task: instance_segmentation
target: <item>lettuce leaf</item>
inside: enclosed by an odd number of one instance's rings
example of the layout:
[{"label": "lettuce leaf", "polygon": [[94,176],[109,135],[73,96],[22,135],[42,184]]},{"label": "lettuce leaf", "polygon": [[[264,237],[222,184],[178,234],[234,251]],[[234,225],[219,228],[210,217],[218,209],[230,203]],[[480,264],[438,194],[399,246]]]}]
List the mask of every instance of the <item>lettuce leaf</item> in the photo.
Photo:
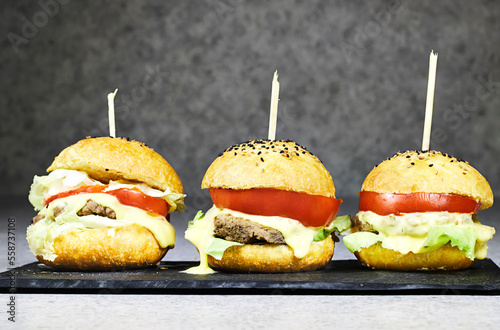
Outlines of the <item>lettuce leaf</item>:
[{"label": "lettuce leaf", "polygon": [[[475,248],[478,234],[476,229],[464,226],[458,226],[450,225],[448,226],[434,226],[429,229],[427,237],[423,242],[420,248],[416,253],[422,253],[434,251],[445,245],[449,242],[453,246],[457,246],[470,259],[475,259]],[[363,248],[366,248],[381,241],[383,247],[385,240],[388,244],[391,237],[385,237],[381,235],[369,232],[357,232],[343,237],[344,244],[349,251],[354,252],[359,251]]]},{"label": "lettuce leaf", "polygon": [[241,243],[232,241],[228,241],[224,239],[215,237],[212,237],[210,241],[210,242],[204,252],[219,260],[223,257],[225,250],[232,246],[237,245],[244,245]]},{"label": "lettuce leaf", "polygon": [[436,226],[430,228],[428,234],[427,238],[419,252],[429,252],[437,249],[450,242],[451,246],[456,246],[463,252],[464,252],[469,259],[475,259],[475,245],[478,237],[477,230],[473,228],[454,226]]},{"label": "lettuce leaf", "polygon": [[356,232],[343,237],[344,244],[349,251],[353,253],[359,251],[363,248],[366,248],[380,241],[383,241],[383,236],[370,232]]},{"label": "lettuce leaf", "polygon": [[30,188],[28,199],[35,209],[37,211],[41,210],[44,206],[44,195],[51,196],[63,191],[78,188],[85,185],[94,185],[100,183],[88,177],[87,173],[79,171],[58,169],[45,176],[34,176],[33,182]]},{"label": "lettuce leaf", "polygon": [[315,241],[320,241],[325,239],[334,231],[341,233],[349,229],[351,226],[350,216],[349,215],[345,215],[343,216],[337,216],[330,225],[329,227],[325,227],[319,230],[316,234],[313,239]]},{"label": "lettuce leaf", "polygon": [[188,226],[190,226],[194,225],[196,221],[203,219],[205,215],[204,214],[200,209],[195,216],[193,220],[189,221]]}]

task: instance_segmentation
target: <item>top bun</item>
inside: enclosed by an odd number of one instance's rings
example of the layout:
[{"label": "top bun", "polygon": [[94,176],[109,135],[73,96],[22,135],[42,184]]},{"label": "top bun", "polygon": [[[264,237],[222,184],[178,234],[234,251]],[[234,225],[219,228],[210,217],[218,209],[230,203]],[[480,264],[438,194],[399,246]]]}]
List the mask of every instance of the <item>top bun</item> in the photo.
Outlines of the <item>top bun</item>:
[{"label": "top bun", "polygon": [[153,188],[164,190],[170,189],[173,193],[183,194],[183,186],[176,172],[165,159],[153,150],[140,142],[123,138],[103,137],[92,138],[88,137],[64,149],[54,160],[47,172],[60,169],[85,171],[92,178],[106,183],[110,181],[124,180],[145,183]]},{"label": "top bun", "polygon": [[208,169],[202,181],[202,188],[248,189],[255,188],[268,188],[307,193],[313,195],[320,195],[330,197],[335,197],[335,187],[331,176],[319,159],[304,148],[292,141],[274,140],[253,140],[230,147],[214,161]]},{"label": "top bun", "polygon": [[377,165],[367,176],[362,186],[362,191],[369,191],[381,193],[394,193],[405,194],[418,192],[437,193],[455,194],[472,198],[481,203],[481,211],[493,205],[493,194],[490,185],[482,175],[465,161],[437,151],[407,151],[403,153],[399,153]]}]

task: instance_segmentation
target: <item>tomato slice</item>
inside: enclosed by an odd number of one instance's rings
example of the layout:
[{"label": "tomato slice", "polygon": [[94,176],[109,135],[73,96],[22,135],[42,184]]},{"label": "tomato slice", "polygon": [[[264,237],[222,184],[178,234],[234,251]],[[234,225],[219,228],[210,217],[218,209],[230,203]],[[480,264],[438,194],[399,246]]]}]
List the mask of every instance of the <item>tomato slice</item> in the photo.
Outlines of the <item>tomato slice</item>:
[{"label": "tomato slice", "polygon": [[368,191],[360,191],[359,208],[360,211],[371,211],[380,215],[388,215],[392,214],[397,215],[415,212],[442,212],[446,211],[452,213],[477,213],[481,204],[473,199],[462,196],[451,194],[427,193],[394,194],[390,193],[379,193]]},{"label": "tomato slice", "polygon": [[216,188],[210,188],[210,193],[214,204],[219,208],[226,208],[237,211],[254,215],[271,216],[279,216],[294,219],[300,221],[304,226],[313,227],[328,226],[332,222],[336,215],[342,200],[323,196],[266,188],[239,190]]},{"label": "tomato slice", "polygon": [[122,204],[135,207],[157,214],[167,217],[169,206],[167,202],[163,199],[158,197],[153,197],[145,194],[136,188],[133,189],[123,188],[106,191],[103,191],[110,186],[107,185],[97,185],[93,186],[85,186],[72,190],[63,192],[50,197],[45,201],[45,205],[57,199],[79,194],[96,193],[106,193],[115,196],[119,201]]}]

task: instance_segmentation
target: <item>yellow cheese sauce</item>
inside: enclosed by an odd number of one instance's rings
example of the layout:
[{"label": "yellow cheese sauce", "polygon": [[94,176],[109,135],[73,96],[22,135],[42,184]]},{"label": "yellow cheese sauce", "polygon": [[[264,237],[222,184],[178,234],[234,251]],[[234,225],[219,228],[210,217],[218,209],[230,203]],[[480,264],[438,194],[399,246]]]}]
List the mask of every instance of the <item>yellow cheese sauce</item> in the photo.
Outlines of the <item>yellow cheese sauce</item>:
[{"label": "yellow cheese sauce", "polygon": [[[107,227],[113,228],[128,225],[135,223],[143,226],[152,232],[159,244],[162,248],[175,246],[175,229],[164,217],[157,215],[153,215],[141,209],[134,207],[121,204],[116,197],[103,193],[94,193],[90,194],[83,194],[70,196],[58,199],[51,203],[40,211],[46,218],[28,227],[27,238],[30,243],[30,248],[35,255],[42,255],[45,259],[53,261],[56,256],[53,249],[53,244],[56,237],[66,232],[74,230],[84,230]],[[86,203],[90,198],[97,203],[114,210],[116,215],[116,219],[110,219],[95,215],[78,216],[77,213]],[[54,208],[64,206],[64,211],[56,217],[54,217]]]},{"label": "yellow cheese sauce", "polygon": [[494,228],[480,224],[472,219],[472,214],[468,214],[441,212],[409,213],[398,216],[394,215],[384,216],[379,215],[370,211],[360,211],[357,215],[359,220],[363,223],[370,224],[374,230],[378,231],[383,240],[382,246],[399,252],[405,254],[410,252],[417,253],[428,252],[422,247],[427,238],[427,234],[430,228],[434,226],[440,226],[451,225],[475,229],[478,235],[475,247],[475,258],[480,259],[485,259],[487,250],[486,241],[491,240],[495,232]]},{"label": "yellow cheese sauce", "polygon": [[215,217],[220,214],[229,214],[235,217],[239,217],[253,221],[267,227],[273,228],[281,232],[286,242],[294,251],[294,255],[298,258],[302,258],[308,253],[314,237],[321,228],[307,227],[303,226],[300,222],[292,219],[275,216],[264,216],[252,215],[228,209],[219,209],[214,206],[205,214],[203,219],[197,220],[194,224],[189,226],[185,233],[185,238],[195,245],[200,254],[200,265],[189,269],[185,272],[196,274],[205,274],[214,272],[208,265],[206,249],[210,244],[213,237]]},{"label": "yellow cheese sauce", "polygon": [[189,268],[184,272],[192,274],[206,274],[215,273],[215,271],[209,267],[207,254],[204,252],[211,242],[209,241],[213,238],[214,226],[214,217],[219,214],[220,210],[213,206],[205,215],[202,219],[196,221],[194,224],[189,226],[185,233],[185,238],[191,242],[198,249],[200,256],[200,263],[198,266]]}]

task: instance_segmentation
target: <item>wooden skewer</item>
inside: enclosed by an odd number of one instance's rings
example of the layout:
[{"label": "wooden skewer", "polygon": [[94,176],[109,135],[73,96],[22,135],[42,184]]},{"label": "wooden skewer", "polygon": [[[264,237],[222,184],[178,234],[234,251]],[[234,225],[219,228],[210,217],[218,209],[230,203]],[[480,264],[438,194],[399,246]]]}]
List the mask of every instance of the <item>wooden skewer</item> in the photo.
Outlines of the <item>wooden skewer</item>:
[{"label": "wooden skewer", "polygon": [[431,51],[429,65],[429,73],[428,80],[427,95],[425,115],[424,127],[422,143],[422,151],[428,151],[430,146],[430,139],[432,122],[433,106],[434,95],[437,63],[438,54]]},{"label": "wooden skewer", "polygon": [[113,93],[109,93],[107,97],[108,99],[108,111],[109,131],[109,135],[112,137],[116,137],[115,120],[114,103],[114,99],[118,89],[116,89]]},{"label": "wooden skewer", "polygon": [[279,90],[278,73],[276,69],[273,77],[272,86],[272,90],[270,108],[269,126],[268,137],[269,140],[275,140],[276,134],[277,116],[279,96]]}]

